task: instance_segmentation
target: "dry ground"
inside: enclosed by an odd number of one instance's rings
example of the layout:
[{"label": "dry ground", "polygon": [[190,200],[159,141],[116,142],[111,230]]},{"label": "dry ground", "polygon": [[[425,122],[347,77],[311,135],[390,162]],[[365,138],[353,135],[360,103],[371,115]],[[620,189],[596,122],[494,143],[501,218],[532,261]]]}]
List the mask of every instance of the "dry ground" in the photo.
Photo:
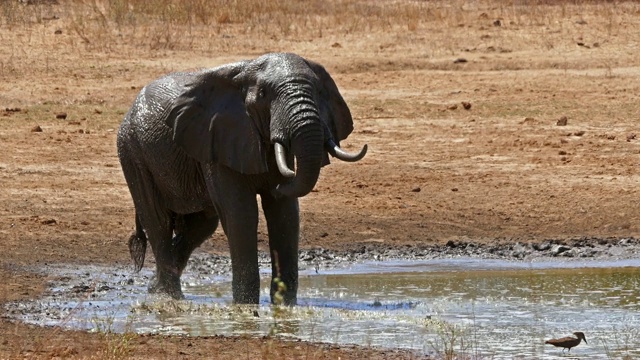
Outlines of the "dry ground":
[{"label": "dry ground", "polygon": [[[335,163],[324,169],[315,191],[301,200],[304,247],[355,249],[366,243],[384,246],[414,246],[457,240],[477,242],[538,242],[548,239],[639,237],[640,125],[637,106],[640,89],[640,4],[620,2],[516,2],[495,0],[430,2],[314,1],[234,2],[238,8],[205,6],[207,2],[155,0],[149,9],[136,1],[62,2],[22,5],[12,1],[0,2],[0,276],[0,303],[34,297],[46,290],[47,263],[129,263],[125,240],[133,226],[133,207],[116,157],[115,138],[119,122],[142,86],[166,72],[212,66],[273,51],[295,52],[324,64],[335,79],[353,113],[356,130],[345,143],[352,150],[368,142],[371,152],[357,164]],[[196,357],[245,358],[411,358],[412,354],[284,342],[273,339],[198,338],[132,336],[124,346],[115,347],[106,335],[30,327],[0,319],[0,358],[112,358],[116,357],[157,358]],[[224,236],[218,233],[198,251],[227,252]]]}]

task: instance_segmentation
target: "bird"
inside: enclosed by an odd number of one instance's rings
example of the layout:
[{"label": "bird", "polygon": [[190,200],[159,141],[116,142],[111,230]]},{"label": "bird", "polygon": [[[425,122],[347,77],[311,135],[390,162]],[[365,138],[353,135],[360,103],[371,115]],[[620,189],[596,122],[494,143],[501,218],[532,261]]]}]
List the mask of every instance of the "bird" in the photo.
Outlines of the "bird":
[{"label": "bird", "polygon": [[588,343],[583,332],[574,332],[573,334],[578,338],[569,337],[565,337],[556,339],[552,339],[545,341],[545,344],[550,344],[556,347],[562,347],[564,352],[564,349],[568,348],[570,353],[570,349],[580,344],[581,340],[584,340],[587,345]]}]

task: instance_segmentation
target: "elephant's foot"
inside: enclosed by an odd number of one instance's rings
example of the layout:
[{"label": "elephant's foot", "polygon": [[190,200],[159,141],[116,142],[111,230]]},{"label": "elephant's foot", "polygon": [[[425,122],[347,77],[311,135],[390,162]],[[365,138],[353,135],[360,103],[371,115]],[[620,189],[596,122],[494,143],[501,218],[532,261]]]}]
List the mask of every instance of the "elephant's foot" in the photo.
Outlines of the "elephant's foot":
[{"label": "elephant's foot", "polygon": [[271,290],[270,295],[272,304],[279,305],[293,306],[297,305],[297,291],[294,289],[288,289],[284,282],[280,280],[276,281],[274,280]]},{"label": "elephant's foot", "polygon": [[180,280],[179,277],[169,276],[160,277],[155,275],[149,280],[148,292],[154,294],[164,294],[168,295],[174,299],[179,300],[185,298],[181,290]]},{"label": "elephant's foot", "polygon": [[249,284],[236,283],[234,284],[232,280],[233,302],[236,304],[259,304],[260,289],[259,284],[259,278],[254,284],[249,285]]}]

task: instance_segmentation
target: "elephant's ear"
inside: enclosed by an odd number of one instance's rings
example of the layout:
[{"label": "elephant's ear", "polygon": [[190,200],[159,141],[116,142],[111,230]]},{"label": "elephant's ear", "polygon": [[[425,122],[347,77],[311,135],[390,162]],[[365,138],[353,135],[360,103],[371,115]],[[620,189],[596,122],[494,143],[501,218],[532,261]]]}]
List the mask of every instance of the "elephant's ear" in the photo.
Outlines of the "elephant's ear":
[{"label": "elephant's ear", "polygon": [[353,120],[349,109],[332,78],[322,65],[308,60],[306,61],[314,72],[320,81],[320,109],[321,117],[327,122],[336,143],[346,138],[353,130]]},{"label": "elephant's ear", "polygon": [[165,111],[165,123],[173,129],[173,140],[190,156],[201,162],[215,162],[223,164],[239,172],[246,174],[257,174],[267,172],[266,151],[256,126],[247,114],[242,87],[236,79],[246,65],[240,62],[196,73],[172,75],[176,84],[180,89]]}]

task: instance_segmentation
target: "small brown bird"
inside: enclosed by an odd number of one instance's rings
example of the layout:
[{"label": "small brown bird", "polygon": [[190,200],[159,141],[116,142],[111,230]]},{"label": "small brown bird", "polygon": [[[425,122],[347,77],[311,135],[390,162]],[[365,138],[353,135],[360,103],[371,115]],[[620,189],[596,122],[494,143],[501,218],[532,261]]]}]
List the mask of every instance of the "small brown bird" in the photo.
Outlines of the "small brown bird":
[{"label": "small brown bird", "polygon": [[569,337],[565,337],[556,339],[552,339],[545,341],[545,344],[550,344],[556,347],[562,347],[563,349],[568,348],[570,353],[570,349],[580,344],[581,340],[584,340],[588,345],[588,343],[583,332],[574,332],[573,334],[578,338]]}]

